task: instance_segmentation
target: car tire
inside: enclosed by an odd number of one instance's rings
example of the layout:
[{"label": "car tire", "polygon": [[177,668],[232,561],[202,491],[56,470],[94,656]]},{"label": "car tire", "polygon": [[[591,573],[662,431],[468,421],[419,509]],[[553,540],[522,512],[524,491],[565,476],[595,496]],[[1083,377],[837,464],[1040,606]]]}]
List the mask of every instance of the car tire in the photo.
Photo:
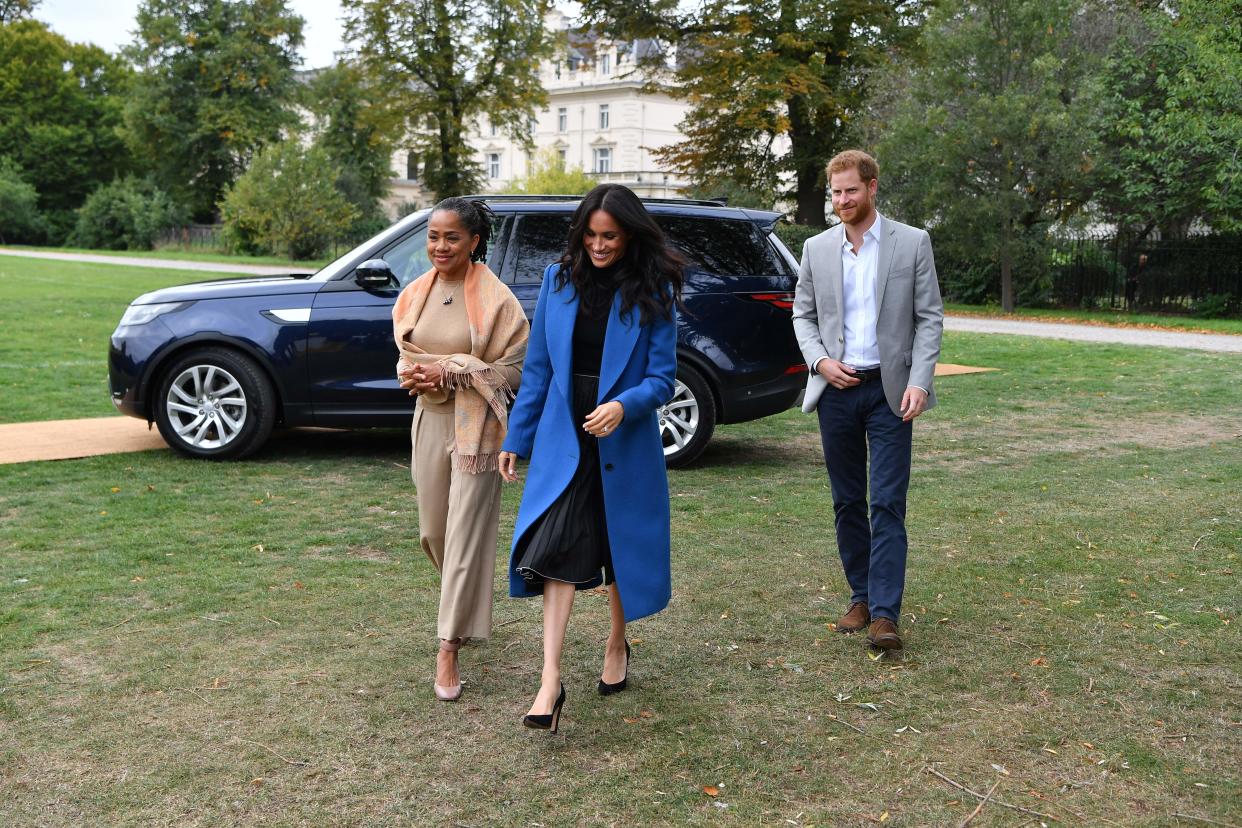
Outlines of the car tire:
[{"label": "car tire", "polygon": [[276,417],[277,400],[271,382],[253,359],[230,349],[212,347],[199,349],[177,358],[162,374],[152,403],[154,419],[164,439],[172,449],[188,457],[221,460],[243,458],[258,450],[270,436]]},{"label": "car tire", "polygon": [[657,411],[667,468],[683,468],[698,458],[711,438],[716,422],[716,410],[715,399],[710,388],[700,372],[684,363],[678,369],[673,397]]}]

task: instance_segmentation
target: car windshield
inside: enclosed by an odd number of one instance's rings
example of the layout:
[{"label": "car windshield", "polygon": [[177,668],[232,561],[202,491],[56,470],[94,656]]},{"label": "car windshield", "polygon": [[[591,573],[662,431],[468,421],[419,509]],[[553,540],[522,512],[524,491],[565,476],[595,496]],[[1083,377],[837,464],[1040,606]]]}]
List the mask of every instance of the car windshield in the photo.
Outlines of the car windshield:
[{"label": "car windshield", "polygon": [[376,247],[378,242],[381,247],[407,232],[410,226],[424,219],[430,212],[429,208],[412,213],[395,223],[377,236],[370,238],[324,267],[311,277],[311,281],[330,281],[350,267],[355,261],[357,257],[367,250]]}]

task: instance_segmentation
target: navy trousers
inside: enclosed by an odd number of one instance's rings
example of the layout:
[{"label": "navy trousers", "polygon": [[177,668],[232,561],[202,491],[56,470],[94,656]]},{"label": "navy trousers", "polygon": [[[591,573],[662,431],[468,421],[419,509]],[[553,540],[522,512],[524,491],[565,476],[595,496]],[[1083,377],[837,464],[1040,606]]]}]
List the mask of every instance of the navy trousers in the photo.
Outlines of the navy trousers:
[{"label": "navy trousers", "polygon": [[[844,391],[828,386],[817,406],[824,454],[832,493],[838,549],[853,600],[867,605],[873,618],[884,617],[898,622],[904,588],[907,548],[905,524],[906,500],[910,477],[913,422],[905,422],[889,408],[878,376]],[[868,483],[870,490],[870,511],[868,507]]]}]

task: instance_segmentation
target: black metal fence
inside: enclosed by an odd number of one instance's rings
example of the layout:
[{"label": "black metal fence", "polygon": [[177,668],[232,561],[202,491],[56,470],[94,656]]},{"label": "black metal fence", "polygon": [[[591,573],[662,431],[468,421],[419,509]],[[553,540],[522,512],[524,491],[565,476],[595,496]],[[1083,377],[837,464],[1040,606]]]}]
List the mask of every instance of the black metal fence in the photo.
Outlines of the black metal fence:
[{"label": "black metal fence", "polygon": [[1224,315],[1235,315],[1242,312],[1242,238],[1235,236],[1202,236],[1173,240],[1149,240],[1128,244],[1115,237],[1060,239],[1054,241],[1051,265],[1051,302],[1063,307],[1088,307]]},{"label": "black metal fence", "polygon": [[157,247],[179,247],[189,250],[217,250],[222,247],[221,232],[221,225],[213,224],[193,224],[171,230],[164,234],[157,242]]}]

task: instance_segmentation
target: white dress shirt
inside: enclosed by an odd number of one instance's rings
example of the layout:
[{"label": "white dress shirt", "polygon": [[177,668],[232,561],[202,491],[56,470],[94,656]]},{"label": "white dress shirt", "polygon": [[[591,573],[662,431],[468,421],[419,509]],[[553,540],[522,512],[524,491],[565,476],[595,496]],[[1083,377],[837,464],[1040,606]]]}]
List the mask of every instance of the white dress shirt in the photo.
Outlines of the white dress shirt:
[{"label": "white dress shirt", "polygon": [[881,361],[876,332],[878,314],[876,290],[882,219],[877,211],[871,227],[865,231],[861,248],[855,253],[847,235],[843,234],[842,252],[843,300],[843,323],[844,349],[841,361],[858,370],[878,367]]}]

